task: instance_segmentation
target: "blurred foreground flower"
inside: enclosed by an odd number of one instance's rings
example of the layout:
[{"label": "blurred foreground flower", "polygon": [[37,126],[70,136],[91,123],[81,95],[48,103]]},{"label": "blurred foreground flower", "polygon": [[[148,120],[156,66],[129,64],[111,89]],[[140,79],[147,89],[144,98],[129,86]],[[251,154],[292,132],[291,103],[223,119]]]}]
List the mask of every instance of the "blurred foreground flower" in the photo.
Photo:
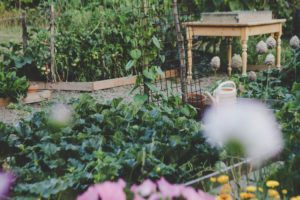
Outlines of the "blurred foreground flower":
[{"label": "blurred foreground flower", "polygon": [[77,198],[77,200],[100,200],[98,199],[105,200],[126,200],[126,196],[124,190],[126,183],[122,180],[121,179],[117,182],[112,182],[108,181],[101,184],[97,184],[93,186],[89,187],[89,189],[84,193]]},{"label": "blurred foreground flower", "polygon": [[0,172],[0,199],[5,199],[7,198],[7,194],[11,186],[14,182],[14,177],[12,173],[8,172]]},{"label": "blurred foreground flower", "polygon": [[[214,200],[215,197],[200,190],[196,190],[191,187],[188,187],[182,184],[171,184],[162,177],[156,184],[150,180],[146,180],[139,185],[134,185],[131,187],[131,191],[133,194],[133,200],[167,200],[177,198],[183,198],[183,200]],[[125,186],[125,182],[120,179],[118,183],[110,182],[105,182],[101,184],[96,184],[95,186],[91,186],[88,190],[77,198],[77,200],[99,200],[97,199],[106,200],[125,200],[126,196],[124,190]]]},{"label": "blurred foreground flower", "polygon": [[256,47],[256,51],[258,54],[262,54],[267,53],[268,49],[267,44],[263,41],[259,41],[261,42],[257,43]]},{"label": "blurred foreground flower", "polygon": [[267,38],[266,43],[269,49],[272,49],[276,47],[276,40],[271,36]]},{"label": "blurred foreground flower", "polygon": [[283,141],[281,132],[272,111],[267,108],[264,104],[255,101],[245,100],[238,100],[237,104],[223,106],[219,105],[213,107],[204,115],[204,134],[210,144],[217,147],[222,148],[229,144],[238,142],[243,149],[242,149],[248,159],[249,158],[254,165],[259,165],[264,161],[276,156],[283,148]]},{"label": "blurred foreground flower", "polygon": [[72,120],[72,112],[70,108],[67,105],[63,104],[54,104],[56,105],[52,106],[50,114],[49,119],[50,124],[57,128],[64,127],[68,126],[71,122]]},{"label": "blurred foreground flower", "polygon": [[291,38],[289,43],[292,48],[295,49],[299,48],[300,46],[300,40],[299,39],[296,35]]}]

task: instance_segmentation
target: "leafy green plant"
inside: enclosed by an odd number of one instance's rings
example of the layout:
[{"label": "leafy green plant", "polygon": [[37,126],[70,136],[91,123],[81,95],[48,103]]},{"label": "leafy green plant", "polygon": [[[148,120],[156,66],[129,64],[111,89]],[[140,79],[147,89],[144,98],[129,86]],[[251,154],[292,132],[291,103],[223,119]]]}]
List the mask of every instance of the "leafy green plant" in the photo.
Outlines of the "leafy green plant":
[{"label": "leafy green plant", "polygon": [[145,97],[137,95],[133,103],[128,104],[122,103],[121,99],[115,99],[107,104],[99,104],[91,96],[84,96],[78,100],[74,100],[72,104],[74,110],[73,123],[64,128],[55,128],[48,123],[48,112],[42,112],[34,113],[30,119],[24,119],[15,127],[0,124],[1,135],[0,140],[0,163],[10,168],[17,174],[18,180],[13,193],[13,199],[29,197],[36,197],[62,199],[68,199],[82,191],[89,185],[93,183],[122,178],[129,182],[139,182],[147,178],[157,179],[162,176],[166,177],[169,181],[180,182],[191,180],[198,173],[214,163],[218,158],[218,152],[207,144],[202,136],[200,124],[192,119],[195,115],[195,110],[188,105],[182,104],[180,99],[174,97],[164,101],[160,106],[151,103],[145,104]]},{"label": "leafy green plant", "polygon": [[29,84],[26,78],[24,77],[18,77],[16,74],[16,72],[12,72],[0,70],[0,98],[8,98],[13,101],[16,101],[19,97],[23,97],[26,96],[26,93],[29,86]]},{"label": "leafy green plant", "polygon": [[282,108],[278,114],[278,118],[281,122],[282,130],[284,134],[285,144],[285,149],[282,155],[282,158],[285,162],[284,166],[276,173],[272,176],[278,178],[282,184],[286,185],[286,187],[290,189],[293,194],[296,194],[300,192],[299,187],[300,189],[300,169],[299,171],[300,157],[299,155],[300,151],[299,147],[300,139],[299,131],[300,123],[300,114],[299,116],[300,110],[300,83],[295,83],[293,87],[293,93],[294,97],[292,101],[287,102]]}]

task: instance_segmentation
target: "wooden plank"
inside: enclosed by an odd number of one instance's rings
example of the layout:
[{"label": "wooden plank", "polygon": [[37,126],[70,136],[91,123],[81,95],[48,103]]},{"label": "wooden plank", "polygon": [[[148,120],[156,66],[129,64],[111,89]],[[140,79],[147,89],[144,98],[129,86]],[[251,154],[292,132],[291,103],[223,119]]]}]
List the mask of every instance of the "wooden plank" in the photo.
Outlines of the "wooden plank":
[{"label": "wooden plank", "polygon": [[93,82],[93,90],[99,90],[112,88],[122,86],[130,85],[134,84],[137,78],[137,76],[132,76],[128,77],[118,78],[106,80]]},{"label": "wooden plank", "polygon": [[45,90],[46,88],[46,83],[44,82],[30,81],[30,85],[36,85],[38,88],[38,90]]},{"label": "wooden plank", "polygon": [[232,36],[237,37],[241,36],[241,28],[237,27],[214,27],[206,26],[208,27],[203,26],[199,27],[193,27],[193,35],[206,36]]},{"label": "wooden plank", "polygon": [[45,88],[45,89],[52,90],[57,90],[74,91],[93,91],[93,82],[58,82],[56,83],[46,83]]},{"label": "wooden plank", "polygon": [[[98,90],[107,89],[123,86],[135,84],[137,76],[130,76],[126,77],[111,79],[99,81],[91,82],[58,82],[54,83],[34,82],[30,82],[30,84],[35,85],[37,85],[39,90],[45,89],[50,90],[54,90],[75,91],[85,91],[89,92]],[[168,70],[164,72],[164,75],[159,76],[157,79],[159,80],[165,78],[170,78],[177,77],[178,71],[176,70]]]},{"label": "wooden plank", "polygon": [[[258,71],[267,70],[268,68],[268,66],[264,65],[248,65],[248,71]],[[272,68],[275,68],[275,66],[272,66]]]},{"label": "wooden plank", "polygon": [[281,24],[279,23],[277,24],[262,25],[256,26],[248,27],[248,33],[250,36],[257,35],[267,34],[272,33],[281,32]]},{"label": "wooden plank", "polygon": [[263,25],[273,24],[284,23],[286,22],[286,19],[274,19],[270,21],[261,22],[257,22],[241,23],[207,23],[199,21],[190,22],[186,22],[182,23],[184,27],[185,26],[209,26],[214,27],[214,26],[218,27],[222,26],[224,27],[228,26],[237,27],[254,26]]},{"label": "wooden plank", "polygon": [[28,93],[26,98],[25,98],[21,101],[26,104],[35,103],[47,100],[48,99],[51,97],[51,91],[47,90],[42,91],[33,93]]}]

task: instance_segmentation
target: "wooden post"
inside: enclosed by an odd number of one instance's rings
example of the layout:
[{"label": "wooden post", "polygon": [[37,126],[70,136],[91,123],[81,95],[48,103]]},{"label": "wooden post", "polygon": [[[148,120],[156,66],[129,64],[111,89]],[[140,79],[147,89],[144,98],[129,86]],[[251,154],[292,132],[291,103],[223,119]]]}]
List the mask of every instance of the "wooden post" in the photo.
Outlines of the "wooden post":
[{"label": "wooden post", "polygon": [[21,18],[22,32],[22,37],[23,47],[23,51],[24,53],[28,45],[28,34],[27,27],[26,16],[25,12],[22,12]]},{"label": "wooden post", "polygon": [[281,32],[279,32],[275,34],[276,44],[277,45],[276,52],[276,65],[277,69],[281,69]]},{"label": "wooden post", "polygon": [[243,28],[242,31],[241,39],[242,45],[242,76],[247,76],[247,56],[248,58],[247,52],[248,44],[247,46],[248,40],[248,30],[247,28]]},{"label": "wooden post", "polygon": [[191,82],[192,78],[192,67],[193,63],[192,54],[193,38],[192,33],[192,27],[187,26],[186,31],[188,46],[188,59],[187,57],[188,62],[187,77],[187,81],[190,82]]},{"label": "wooden post", "polygon": [[179,51],[180,61],[180,78],[181,82],[182,98],[183,102],[186,102],[187,100],[187,88],[186,75],[186,71],[185,52],[183,36],[181,32],[181,29],[178,14],[177,0],[173,0],[173,15],[175,24],[177,39],[177,46]]},{"label": "wooden post", "polygon": [[57,82],[56,71],[55,53],[55,14],[54,5],[52,2],[51,6],[50,13],[51,20],[50,18],[50,44],[51,62],[51,66],[50,66],[52,78],[54,82]]}]

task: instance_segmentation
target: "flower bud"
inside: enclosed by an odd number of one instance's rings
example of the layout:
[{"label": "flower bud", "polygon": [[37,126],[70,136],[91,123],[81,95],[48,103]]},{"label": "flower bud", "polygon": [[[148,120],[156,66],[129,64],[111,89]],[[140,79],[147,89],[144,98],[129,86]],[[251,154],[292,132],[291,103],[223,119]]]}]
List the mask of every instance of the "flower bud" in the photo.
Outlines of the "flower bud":
[{"label": "flower bud", "polygon": [[219,69],[220,67],[220,62],[221,64],[220,59],[218,56],[214,56],[211,60],[210,64],[213,70],[215,71]]},{"label": "flower bud", "polygon": [[242,64],[242,59],[240,55],[239,54],[235,54],[232,58],[232,66],[231,64],[232,68],[241,68]]},{"label": "flower bud", "polygon": [[267,45],[264,41],[260,41],[256,46],[256,49],[257,53],[262,54],[267,53],[268,49]]},{"label": "flower bud", "polygon": [[299,39],[296,35],[291,38],[289,43],[292,48],[294,49],[298,49],[300,47],[300,43]]},{"label": "flower bud", "polygon": [[275,62],[275,58],[273,54],[271,53],[270,53],[266,56],[265,60],[265,64],[268,65],[274,65]]},{"label": "flower bud", "polygon": [[266,43],[269,49],[272,49],[276,47],[276,40],[271,36],[267,38]]}]

